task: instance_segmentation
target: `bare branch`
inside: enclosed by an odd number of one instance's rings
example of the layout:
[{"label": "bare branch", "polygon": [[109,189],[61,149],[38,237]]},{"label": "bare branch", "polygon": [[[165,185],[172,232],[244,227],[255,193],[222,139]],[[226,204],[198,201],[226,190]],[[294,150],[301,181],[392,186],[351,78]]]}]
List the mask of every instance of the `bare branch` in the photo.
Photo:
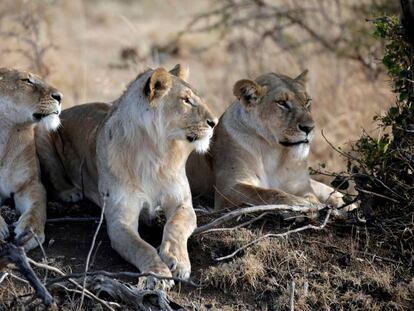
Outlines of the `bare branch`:
[{"label": "bare branch", "polygon": [[[28,261],[33,265],[40,268],[46,269],[50,271],[52,271],[62,276],[67,276],[64,272],[57,268],[46,264],[39,263],[29,258],[28,257]],[[109,303],[101,299],[88,290],[86,289],[85,288],[85,293],[96,301],[104,305],[108,309],[112,311],[114,311],[114,310]],[[81,290],[83,289],[82,285],[70,278],[67,280]]]},{"label": "bare branch", "polygon": [[233,219],[239,216],[253,213],[264,212],[287,211],[293,212],[308,213],[322,210],[327,207],[323,205],[310,205],[306,206],[286,205],[258,205],[260,206],[247,207],[238,209],[230,212],[218,218],[211,222],[196,229],[193,234],[196,235],[202,233],[223,223]]},{"label": "bare branch", "polygon": [[[145,273],[129,272],[112,272],[101,270],[95,271],[87,272],[86,276],[96,277],[94,276],[103,276],[113,278],[117,278],[124,277],[133,278],[137,279],[145,277],[153,277],[157,279],[164,280],[172,280],[178,282],[195,287],[199,287],[201,286],[191,281],[186,280],[175,277],[168,277],[162,276],[149,272]],[[61,277],[49,280],[49,281],[46,285],[47,287],[55,283],[62,282],[69,279],[84,278],[86,273],[74,273],[66,274]]]},{"label": "bare branch", "polygon": [[295,309],[294,305],[295,305],[294,295],[295,293],[295,281],[293,277],[291,283],[291,287],[290,304],[290,311],[294,311]]},{"label": "bare branch", "polygon": [[254,240],[239,248],[232,253],[223,257],[215,258],[216,261],[221,261],[232,258],[240,252],[245,249],[251,246],[264,239],[278,237],[284,237],[289,235],[293,233],[296,233],[307,230],[322,230],[326,225],[330,217],[332,210],[333,209],[328,209],[326,216],[323,222],[320,226],[311,225],[311,224],[281,233],[276,234],[270,233],[262,236]]},{"label": "bare branch", "polygon": [[104,292],[111,296],[112,298],[121,300],[137,310],[149,311],[152,310],[163,310],[168,311],[177,310],[172,308],[165,292],[160,290],[151,290],[139,289],[111,278],[101,276],[99,277],[95,277],[88,281],[88,286],[99,292]]},{"label": "bare branch", "polygon": [[101,226],[103,222],[106,204],[106,199],[107,197],[105,193],[103,196],[103,203],[102,205],[100,219],[94,234],[89,252],[88,253],[85,266],[84,278],[83,283],[83,287],[81,299],[78,309],[80,311],[82,308],[85,293],[84,292],[86,284],[87,279],[86,274],[88,271],[90,259],[96,242],[96,239],[100,230]]},{"label": "bare branch", "polygon": [[0,241],[0,265],[3,265],[9,262],[14,263],[17,267],[22,275],[26,278],[34,289],[37,295],[42,301],[44,305],[53,310],[57,310],[57,307],[55,303],[53,298],[38,278],[31,267],[29,263],[23,248],[15,245],[11,243],[7,243],[3,241]]}]

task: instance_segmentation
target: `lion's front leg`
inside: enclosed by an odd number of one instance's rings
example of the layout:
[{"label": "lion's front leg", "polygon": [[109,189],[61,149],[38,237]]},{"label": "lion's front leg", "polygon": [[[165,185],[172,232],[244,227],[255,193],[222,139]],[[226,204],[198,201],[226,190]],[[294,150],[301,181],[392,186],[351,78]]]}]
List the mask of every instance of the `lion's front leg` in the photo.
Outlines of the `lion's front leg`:
[{"label": "lion's front leg", "polygon": [[46,220],[46,193],[42,184],[38,180],[28,184],[22,189],[14,195],[15,204],[17,209],[21,215],[15,225],[16,240],[24,233],[31,229],[36,236],[29,240],[24,246],[26,251],[30,250],[38,246],[37,238],[41,244],[45,239],[44,229]]},{"label": "lion's front leg", "polygon": [[164,207],[165,212],[167,219],[165,226],[164,225],[163,240],[160,249],[160,255],[162,259],[168,266],[171,270],[174,276],[183,279],[187,279],[190,277],[191,269],[191,265],[187,248],[187,241],[190,236],[196,227],[196,216],[191,203],[187,203],[173,208]]},{"label": "lion's front leg", "polygon": [[244,205],[282,204],[297,205],[307,205],[316,203],[313,197],[307,196],[305,198],[294,195],[278,189],[268,189],[245,183],[240,183],[226,189],[216,190],[215,199],[215,209],[230,208],[237,208]]},{"label": "lion's front leg", "polygon": [[[107,201],[105,214],[107,225],[108,234],[113,248],[126,260],[136,266],[142,273],[149,272],[162,276],[169,277],[173,276],[166,264],[162,261],[155,248],[141,238],[138,232],[138,222],[139,216],[142,206],[137,206],[137,202],[133,200],[130,200],[117,203]],[[151,288],[159,288],[167,289],[173,285],[173,281],[167,280],[160,280],[152,277],[148,277],[146,283],[146,287]]]}]

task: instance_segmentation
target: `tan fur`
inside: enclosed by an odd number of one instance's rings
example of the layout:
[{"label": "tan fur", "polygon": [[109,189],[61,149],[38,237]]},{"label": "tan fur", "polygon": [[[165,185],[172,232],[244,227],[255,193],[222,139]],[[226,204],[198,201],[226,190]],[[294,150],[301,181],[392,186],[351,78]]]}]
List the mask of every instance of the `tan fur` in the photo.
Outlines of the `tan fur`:
[{"label": "tan fur", "polygon": [[[40,173],[34,139],[34,130],[38,123],[46,131],[59,126],[60,102],[62,96],[56,89],[48,85],[37,77],[29,73],[20,71],[1,68],[0,74],[0,202],[8,198],[13,198],[17,209],[21,215],[15,226],[15,231],[17,240],[26,230],[33,230],[42,244],[45,238],[44,229],[46,218],[46,196],[44,188],[40,180]],[[9,234],[7,225],[0,215],[0,239],[5,239]],[[25,244],[25,250],[30,250],[38,245],[34,237]]]},{"label": "tan fur", "polygon": [[[166,276],[189,278],[191,267],[187,249],[187,240],[196,226],[196,218],[192,206],[191,195],[185,172],[185,163],[193,148],[205,152],[217,120],[211,114],[201,98],[191,86],[174,74],[182,71],[180,66],[169,73],[162,68],[146,71],[131,82],[124,94],[111,104],[89,104],[76,106],[62,112],[62,127],[58,132],[50,135],[41,131],[37,137],[37,143],[42,166],[49,177],[61,199],[71,201],[81,198],[82,193],[101,207],[105,206],[105,215],[108,233],[113,247],[123,257],[144,272],[151,272]],[[138,221],[141,210],[145,209],[151,217],[159,205],[165,213],[167,220],[164,229],[163,239],[158,256],[156,249],[142,239],[138,233]],[[150,278],[146,284],[153,288],[155,280]],[[162,282],[158,285],[169,286],[171,282]]]},{"label": "tan fur", "polygon": [[309,145],[312,140],[314,123],[310,111],[310,98],[305,89],[307,70],[295,79],[271,73],[260,76],[254,81],[245,79],[237,82],[234,87],[234,94],[238,99],[226,111],[221,118],[214,135],[210,151],[206,156],[191,155],[187,164],[187,174],[194,194],[208,194],[214,188],[215,208],[232,208],[250,204],[285,204],[306,205],[310,203],[328,202],[336,207],[343,205],[342,195],[330,187],[311,179],[308,172],[308,161]]}]

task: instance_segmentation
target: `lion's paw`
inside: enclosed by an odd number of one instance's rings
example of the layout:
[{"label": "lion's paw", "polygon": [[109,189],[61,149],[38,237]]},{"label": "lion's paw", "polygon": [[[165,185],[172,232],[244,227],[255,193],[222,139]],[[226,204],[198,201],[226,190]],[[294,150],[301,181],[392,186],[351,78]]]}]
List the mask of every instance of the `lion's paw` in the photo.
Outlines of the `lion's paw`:
[{"label": "lion's paw", "polygon": [[317,198],[315,194],[311,193],[307,193],[305,196],[305,200],[309,203],[307,204],[316,205],[320,205],[321,203],[318,198]]},{"label": "lion's paw", "polygon": [[160,257],[169,268],[175,278],[176,277],[185,280],[189,279],[191,272],[191,266],[186,246],[173,241],[167,241],[169,240],[163,242],[160,248]]},{"label": "lion's paw", "polygon": [[344,205],[345,205],[345,202],[343,200],[343,194],[339,192],[335,191],[330,195],[327,203],[333,207],[335,208],[339,208]]},{"label": "lion's paw", "polygon": [[35,221],[30,216],[26,217],[22,215],[15,225],[15,230],[14,228],[16,242],[29,232],[33,230],[34,236],[26,242],[23,246],[26,251],[32,250],[45,241],[44,226]]},{"label": "lion's paw", "polygon": [[58,196],[61,201],[68,203],[76,203],[82,200],[83,199],[83,195],[81,191],[75,188],[73,188],[59,192]]}]

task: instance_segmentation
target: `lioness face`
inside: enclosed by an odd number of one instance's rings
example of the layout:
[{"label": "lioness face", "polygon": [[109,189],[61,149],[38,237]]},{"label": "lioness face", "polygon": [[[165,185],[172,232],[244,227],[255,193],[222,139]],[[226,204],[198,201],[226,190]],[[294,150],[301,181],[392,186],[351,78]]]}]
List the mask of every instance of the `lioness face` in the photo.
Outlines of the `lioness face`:
[{"label": "lioness face", "polygon": [[252,116],[260,128],[258,132],[262,132],[267,140],[272,144],[277,144],[292,151],[299,157],[306,157],[309,152],[309,145],[313,138],[315,125],[310,111],[311,99],[307,93],[305,87],[307,70],[295,79],[273,73],[262,75],[254,81],[250,80],[242,80],[237,82],[234,87],[234,93],[245,107],[247,112]]},{"label": "lioness face", "polygon": [[59,115],[61,111],[61,102],[63,95],[58,91],[44,82],[36,76],[30,73],[7,69],[0,69],[0,111],[5,118],[17,124],[34,123],[39,123],[49,130],[56,129],[60,123]]},{"label": "lioness face", "polygon": [[198,152],[202,153],[208,151],[210,140],[213,134],[213,130],[218,121],[216,117],[211,113],[201,96],[185,81],[187,73],[179,64],[169,72],[161,68],[155,70],[148,82],[146,87],[148,96],[152,94],[159,99],[151,99],[158,102],[156,108],[162,110],[162,116],[169,116],[165,120],[170,138],[184,141]]}]

